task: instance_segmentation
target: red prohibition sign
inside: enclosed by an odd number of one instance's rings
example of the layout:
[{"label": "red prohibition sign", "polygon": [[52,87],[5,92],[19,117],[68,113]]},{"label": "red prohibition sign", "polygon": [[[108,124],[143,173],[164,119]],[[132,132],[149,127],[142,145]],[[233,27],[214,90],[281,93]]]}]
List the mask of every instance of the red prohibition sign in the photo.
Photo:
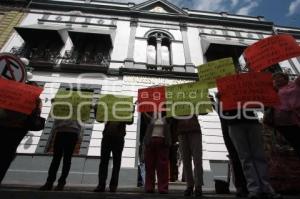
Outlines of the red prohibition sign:
[{"label": "red prohibition sign", "polygon": [[8,53],[0,53],[0,77],[4,78],[5,79],[13,80],[19,82],[25,82],[26,80],[26,71],[25,66],[21,60],[19,58],[12,54]]}]

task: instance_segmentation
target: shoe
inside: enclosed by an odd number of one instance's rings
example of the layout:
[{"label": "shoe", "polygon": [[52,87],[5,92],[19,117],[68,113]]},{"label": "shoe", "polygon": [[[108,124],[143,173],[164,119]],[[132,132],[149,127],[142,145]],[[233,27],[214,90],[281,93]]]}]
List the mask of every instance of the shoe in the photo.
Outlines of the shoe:
[{"label": "shoe", "polygon": [[236,197],[239,198],[244,198],[248,196],[248,191],[247,190],[239,189],[241,190],[237,190],[235,194]]},{"label": "shoe", "polygon": [[64,189],[65,183],[58,183],[58,185],[56,186],[54,190],[57,191],[62,191]]},{"label": "shoe", "polygon": [[53,183],[46,182],[44,185],[39,188],[39,190],[43,191],[52,190],[53,184]]},{"label": "shoe", "polygon": [[168,194],[168,191],[159,191],[160,194]]},{"label": "shoe", "polygon": [[202,189],[196,189],[195,192],[195,196],[198,197],[202,196]]},{"label": "shoe", "polygon": [[111,192],[116,192],[117,188],[116,186],[111,186],[109,187],[110,191]]},{"label": "shoe", "polygon": [[92,191],[97,192],[105,192],[105,187],[103,186],[98,186]]},{"label": "shoe", "polygon": [[150,194],[154,193],[154,190],[145,190],[146,193],[152,193]]},{"label": "shoe", "polygon": [[192,196],[193,194],[193,188],[187,188],[184,192],[184,196]]},{"label": "shoe", "polygon": [[249,199],[267,199],[261,195],[263,194],[257,193],[249,193],[248,196]]}]

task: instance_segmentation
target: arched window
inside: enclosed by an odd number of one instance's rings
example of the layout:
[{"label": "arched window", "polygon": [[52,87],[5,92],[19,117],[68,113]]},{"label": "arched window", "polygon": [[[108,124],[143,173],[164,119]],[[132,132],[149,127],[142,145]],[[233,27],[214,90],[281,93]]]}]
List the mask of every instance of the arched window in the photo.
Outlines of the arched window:
[{"label": "arched window", "polygon": [[163,32],[156,31],[149,34],[148,33],[147,48],[147,64],[150,65],[166,66],[170,66],[171,64],[171,47],[170,49],[171,43],[171,37],[167,34]]}]

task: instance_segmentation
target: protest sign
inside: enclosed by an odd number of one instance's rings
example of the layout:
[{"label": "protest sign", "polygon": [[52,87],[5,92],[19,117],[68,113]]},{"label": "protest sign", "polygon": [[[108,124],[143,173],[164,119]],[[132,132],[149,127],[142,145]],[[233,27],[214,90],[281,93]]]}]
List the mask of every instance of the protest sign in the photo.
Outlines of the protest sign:
[{"label": "protest sign", "polygon": [[232,58],[223,58],[225,59],[221,59],[209,62],[205,64],[198,66],[198,71],[199,81],[202,82],[206,82],[208,86],[208,88],[211,88],[216,87],[216,79],[219,78],[229,75],[235,74],[235,69],[234,65],[233,60]]},{"label": "protest sign", "polygon": [[211,103],[208,97],[208,91],[207,84],[198,82],[193,83],[187,83],[183,84],[173,85],[166,87],[166,99],[167,113],[167,117],[182,116],[197,114],[207,113],[212,111]]},{"label": "protest sign", "polygon": [[129,96],[117,95],[113,95],[107,94],[109,95],[100,95],[99,101],[97,105],[97,107],[96,120],[100,122],[113,121],[132,121],[133,117],[134,108],[133,103],[133,97]]},{"label": "protest sign", "polygon": [[244,57],[247,64],[252,71],[260,71],[269,67],[281,61],[295,57],[300,56],[300,47],[292,36],[287,34],[282,34],[278,35],[275,35],[261,40],[248,47],[244,52]]},{"label": "protest sign", "polygon": [[138,111],[141,112],[146,112],[161,111],[163,110],[163,106],[162,106],[165,101],[165,87],[163,86],[159,86],[161,87],[153,87],[149,88],[141,89],[138,90]]},{"label": "protest sign", "polygon": [[239,104],[242,107],[247,105],[247,107],[252,108],[260,107],[259,103],[265,106],[273,106],[279,103],[278,95],[277,94],[273,87],[272,80],[272,74],[266,73],[250,72],[252,73],[246,73],[228,76],[221,78],[217,80],[217,85],[221,98],[222,106],[223,110],[233,110],[238,108]]},{"label": "protest sign", "polygon": [[89,120],[90,116],[90,109],[91,109],[93,93],[91,92],[74,91],[70,90],[59,90],[56,95],[54,101],[52,105],[52,109],[51,113],[53,118],[58,119],[67,119],[85,121]]},{"label": "protest sign", "polygon": [[36,101],[39,96],[43,90],[43,89],[36,86],[29,85],[10,80],[5,80],[7,79],[0,78],[0,108],[18,112],[23,113],[29,115],[33,110],[36,106]]}]

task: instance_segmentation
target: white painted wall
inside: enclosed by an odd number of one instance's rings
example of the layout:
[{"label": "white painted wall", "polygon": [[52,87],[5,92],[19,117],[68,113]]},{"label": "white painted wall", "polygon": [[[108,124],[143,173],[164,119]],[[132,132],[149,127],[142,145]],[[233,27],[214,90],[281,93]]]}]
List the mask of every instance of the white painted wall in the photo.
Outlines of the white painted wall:
[{"label": "white painted wall", "polygon": [[183,43],[173,42],[172,41],[171,46],[172,60],[172,64],[177,65],[184,65],[185,63],[184,50]]},{"label": "white painted wall", "polygon": [[134,52],[134,58],[135,62],[143,62],[145,63],[147,59],[146,60],[147,48],[147,40],[136,39],[135,41]]},{"label": "white painted wall", "polygon": [[199,32],[198,28],[191,28],[189,27],[187,32],[188,34],[188,40],[190,51],[191,60],[194,65],[196,65],[196,66],[204,63],[203,56],[203,54],[200,41]]},{"label": "white painted wall", "polygon": [[146,33],[151,29],[146,27],[139,27],[141,26],[137,27],[136,33],[136,37],[144,37]]},{"label": "white painted wall", "polygon": [[118,20],[117,25],[116,35],[114,39],[113,44],[114,47],[111,55],[111,59],[114,60],[123,61],[127,58],[127,54],[129,42],[130,30],[130,22],[126,21],[119,21]]}]

